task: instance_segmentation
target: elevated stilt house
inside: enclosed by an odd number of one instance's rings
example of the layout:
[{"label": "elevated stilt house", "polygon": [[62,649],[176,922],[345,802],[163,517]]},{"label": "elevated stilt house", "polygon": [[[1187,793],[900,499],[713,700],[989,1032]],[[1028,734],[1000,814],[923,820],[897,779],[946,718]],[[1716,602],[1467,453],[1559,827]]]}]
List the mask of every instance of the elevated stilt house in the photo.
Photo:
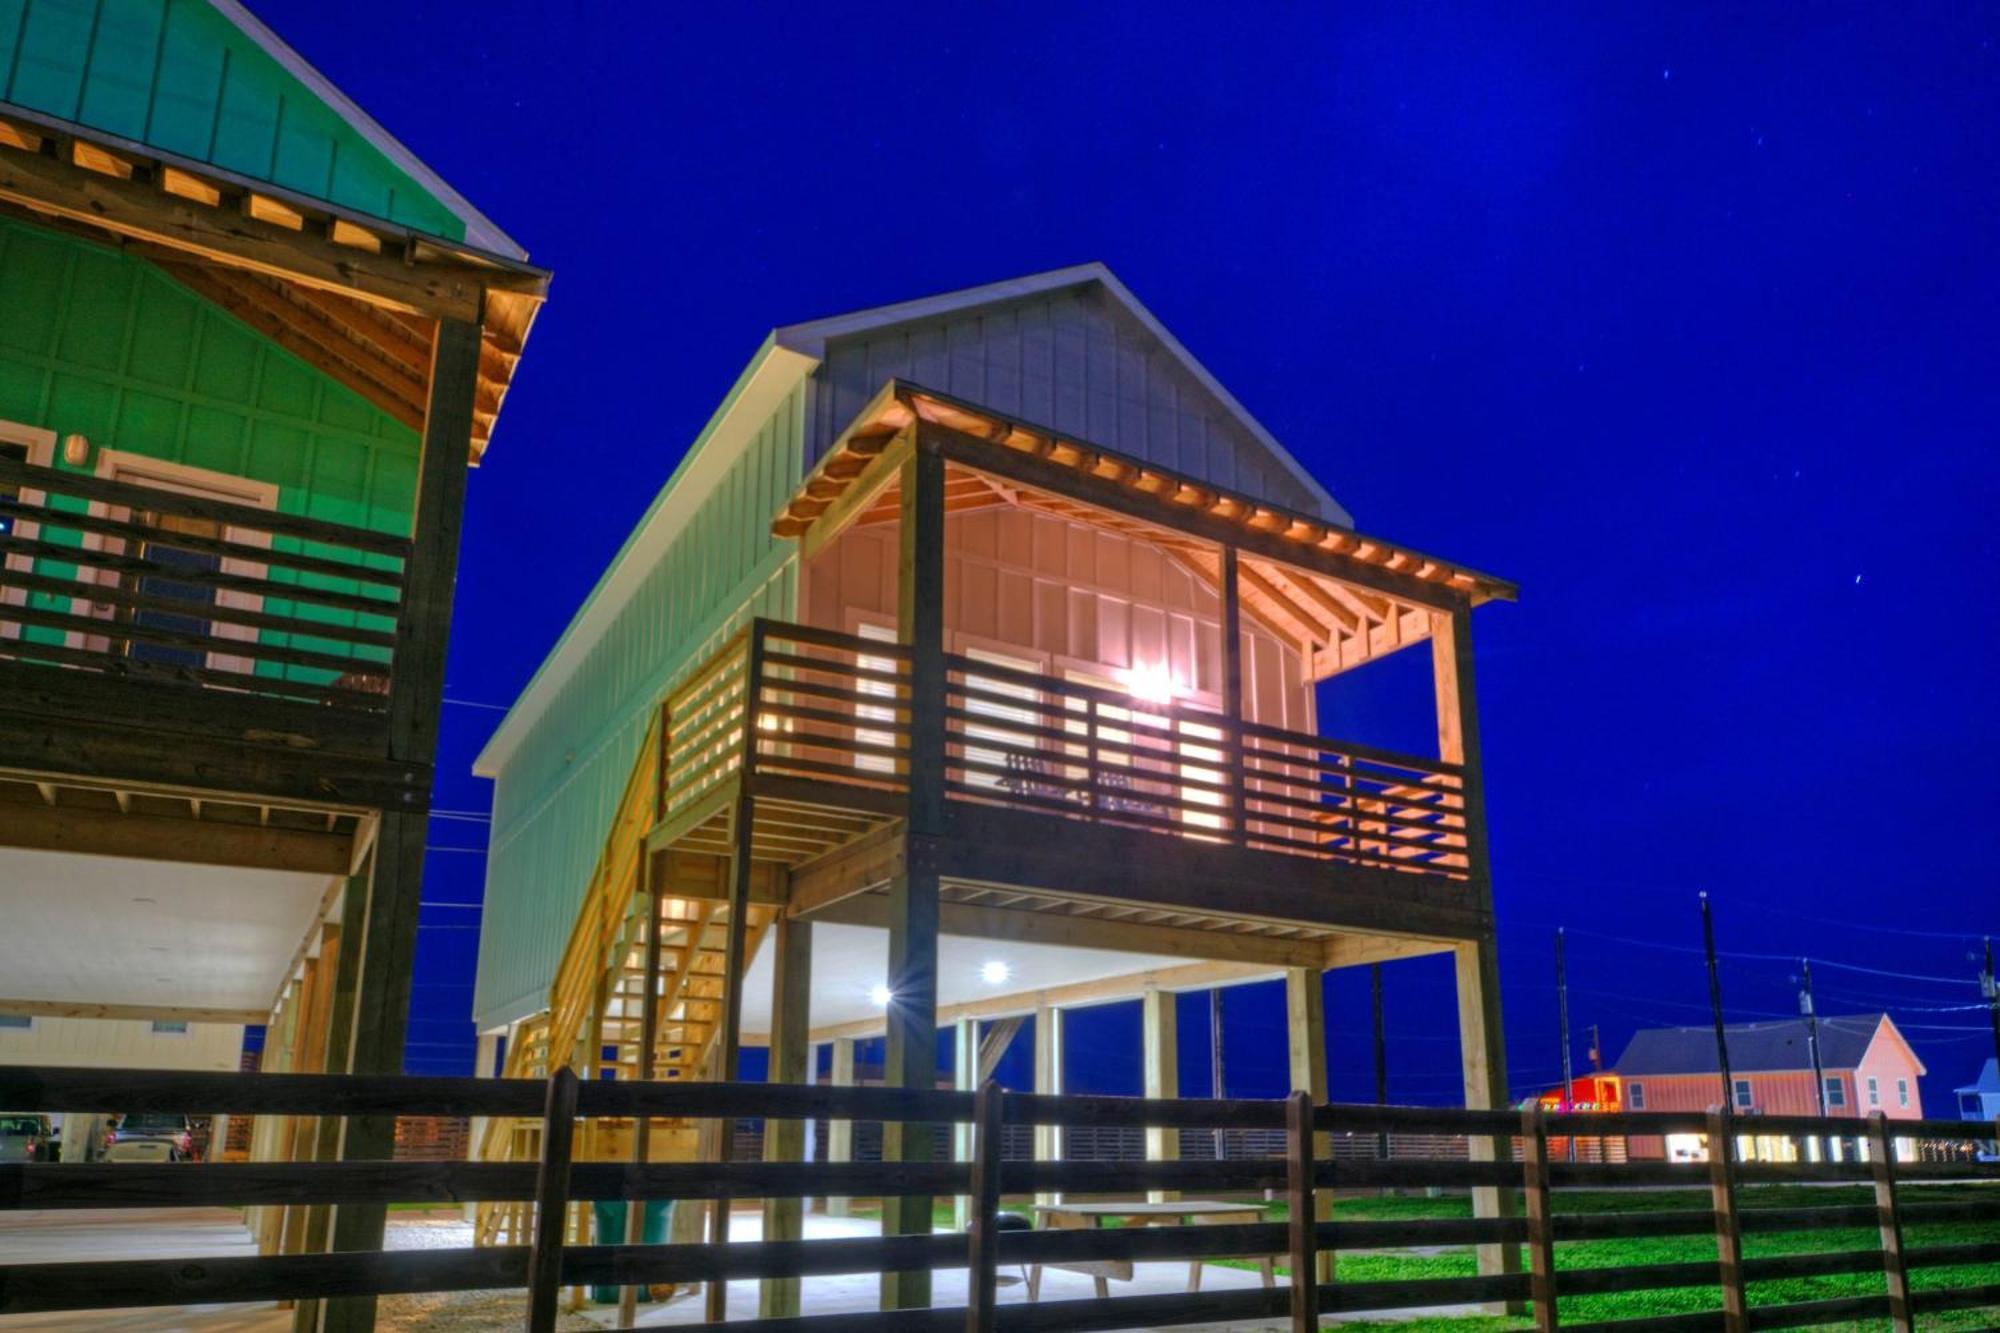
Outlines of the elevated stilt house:
[{"label": "elevated stilt house", "polygon": [[[234,0],[145,0],[114,6],[18,0],[0,7],[0,890],[0,1009],[14,1031],[78,1020],[202,1027],[271,1023],[265,1067],[400,1072],[444,660],[467,470],[484,451],[548,281],[516,245]],[[356,1120],[344,1141],[259,1145],[273,1155],[382,1155],[388,1126]],[[15,1037],[36,1063],[73,1063],[94,1038],[62,1052]],[[100,1063],[136,1062],[129,1041],[98,1050]],[[367,1209],[354,1209],[340,1225],[367,1230]]]},{"label": "elevated stilt house", "polygon": [[[1345,511],[1102,266],[1091,265],[777,330],[764,343],[486,748],[478,766],[497,786],[476,1018],[515,1075],[570,1063],[590,1077],[727,1078],[745,1042],[768,1042],[774,1079],[807,1080],[815,1044],[832,1043],[835,1078],[851,1077],[855,1039],[886,1037],[885,1081],[919,1089],[939,1079],[939,1025],[953,1025],[958,1079],[969,1085],[1032,1014],[1039,1088],[1058,1087],[1063,1007],[1130,998],[1144,1001],[1148,1093],[1175,1096],[1174,992],[1276,977],[1287,981],[1294,1085],[1324,1097],[1323,971],[1436,952],[1455,957],[1467,1105],[1506,1101],[1470,635],[1472,609],[1514,591],[1500,580],[1356,531]],[[1429,653],[1435,680],[1436,752],[1402,755],[1318,734],[1315,684],[1402,650]],[[596,1121],[583,1146],[599,1158],[717,1152],[669,1125],[621,1128]],[[532,1154],[531,1129],[496,1123],[483,1144],[489,1156]],[[885,1155],[926,1160],[934,1137],[890,1126]],[[885,1304],[923,1304],[928,1274],[890,1274]],[[930,1200],[891,1202],[889,1230],[928,1230]],[[803,1151],[798,1125],[771,1125],[764,1152],[782,1161]],[[766,1236],[798,1235],[795,1201],[767,1204]],[[772,1283],[767,1312],[793,1309],[797,1290]],[[489,1237],[520,1223],[493,1209]]]}]

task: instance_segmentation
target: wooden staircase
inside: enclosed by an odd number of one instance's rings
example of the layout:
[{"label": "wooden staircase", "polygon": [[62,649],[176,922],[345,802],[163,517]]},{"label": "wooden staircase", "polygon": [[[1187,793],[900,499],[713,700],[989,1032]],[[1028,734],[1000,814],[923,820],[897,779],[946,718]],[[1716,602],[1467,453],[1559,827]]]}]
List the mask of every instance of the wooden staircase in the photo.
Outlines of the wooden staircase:
[{"label": "wooden staircase", "polygon": [[[511,1078],[544,1078],[556,1067],[571,1066],[585,1079],[637,1080],[644,1032],[649,931],[660,932],[652,1078],[684,1082],[710,1076],[724,1019],[729,908],[723,898],[730,866],[726,858],[708,854],[670,855],[655,897],[644,882],[644,841],[659,818],[657,715],[640,750],[551,988],[549,1008],[517,1026],[502,1071]],[[512,1118],[489,1121],[476,1149],[486,1161],[534,1161],[540,1156],[540,1120]],[[629,1160],[633,1152],[633,1121],[591,1118],[579,1126],[575,1160]],[[532,1207],[524,1202],[481,1204],[475,1233],[480,1244],[527,1244]],[[714,1147],[698,1140],[695,1122],[659,1120],[652,1127],[649,1158],[656,1161],[696,1160]],[[761,904],[751,906],[746,922],[745,970],[768,931],[777,909]],[[580,1209],[571,1230],[588,1230]]]}]

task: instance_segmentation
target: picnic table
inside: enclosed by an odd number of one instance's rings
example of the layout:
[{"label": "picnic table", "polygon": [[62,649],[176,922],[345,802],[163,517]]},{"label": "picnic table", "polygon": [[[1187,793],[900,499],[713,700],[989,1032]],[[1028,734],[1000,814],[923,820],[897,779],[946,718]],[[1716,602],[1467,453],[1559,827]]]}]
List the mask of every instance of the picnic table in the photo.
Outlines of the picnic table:
[{"label": "picnic table", "polygon": [[[1123,1226],[1196,1225],[1206,1223],[1251,1223],[1263,1219],[1265,1209],[1261,1204],[1197,1200],[1178,1200],[1162,1202],[1116,1202],[1035,1204],[1033,1210],[1047,1228],[1088,1228],[1104,1226],[1108,1221]],[[1092,1276],[1098,1297],[1107,1297],[1109,1279],[1129,1281],[1134,1278],[1134,1265],[1131,1260],[1107,1259],[1054,1264],[1048,1266]],[[1031,1265],[1028,1274],[1028,1296],[1031,1301],[1039,1299],[1042,1265]],[[1199,1292],[1203,1260],[1191,1260],[1187,1291]],[[1271,1255],[1259,1259],[1264,1287],[1276,1285]]]}]

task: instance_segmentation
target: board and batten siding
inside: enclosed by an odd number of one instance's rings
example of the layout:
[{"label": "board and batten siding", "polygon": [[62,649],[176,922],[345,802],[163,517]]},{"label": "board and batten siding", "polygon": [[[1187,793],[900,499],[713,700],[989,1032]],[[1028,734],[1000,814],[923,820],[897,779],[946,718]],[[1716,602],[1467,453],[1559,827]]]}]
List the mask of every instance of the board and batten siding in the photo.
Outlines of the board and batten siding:
[{"label": "board and batten siding", "polygon": [[465,225],[447,205],[429,193],[208,0],[0,0],[0,100],[40,113],[448,239],[464,240]]},{"label": "board and batten siding", "polygon": [[768,418],[670,543],[610,625],[538,716],[496,779],[474,1015],[482,1031],[545,1007],[547,992],[654,708],[667,691],[751,617],[796,618],[796,546],[771,535],[772,518],[800,481],[806,390],[802,384]]},{"label": "board and batten siding", "polygon": [[[141,259],[26,223],[0,219],[0,420],[83,436],[98,450],[105,448],[277,486],[279,511],[403,535],[410,533],[421,443],[415,432]],[[272,599],[264,610],[351,627],[356,613]],[[258,673],[323,681],[331,673],[264,662]],[[272,581],[329,584],[326,579],[273,568]],[[264,641],[326,650],[330,644],[266,633]],[[67,600],[37,592],[30,604],[68,611]],[[388,617],[367,617],[369,628],[393,628]],[[31,642],[60,632],[29,629]]]},{"label": "board and batten siding", "polygon": [[817,371],[807,453],[810,466],[887,380],[900,378],[1158,465],[1299,510],[1318,513],[1322,504],[1160,342],[1100,286],[1074,287],[830,340]]}]

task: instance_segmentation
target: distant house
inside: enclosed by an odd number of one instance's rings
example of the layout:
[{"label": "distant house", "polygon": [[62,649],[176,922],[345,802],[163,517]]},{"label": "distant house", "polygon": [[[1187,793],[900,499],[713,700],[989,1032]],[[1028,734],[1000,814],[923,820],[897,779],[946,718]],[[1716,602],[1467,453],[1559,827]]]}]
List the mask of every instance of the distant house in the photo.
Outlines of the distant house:
[{"label": "distant house", "polygon": [[1975,1082],[1955,1089],[1961,1119],[1980,1120],[1992,1121],[2000,1118],[2000,1062],[1993,1058],[1987,1058]]},{"label": "distant house", "polygon": [[[1860,1118],[1879,1110],[1894,1119],[1920,1119],[1922,1111],[1918,1080],[1927,1071],[1888,1015],[1876,1013],[1819,1020],[1819,1063],[1824,1079],[1824,1110],[1829,1117]],[[1731,1105],[1739,1116],[1819,1114],[1821,1105],[1814,1088],[1814,1066],[1807,1022],[1802,1019],[1732,1025],[1725,1029],[1731,1069]],[[1634,1034],[1616,1065],[1624,1087],[1627,1111],[1704,1111],[1718,1104],[1722,1097],[1714,1029],[1702,1026],[1642,1030]],[[1630,1142],[1632,1156],[1699,1160],[1706,1157],[1705,1135],[1679,1134]],[[1747,1158],[1791,1161],[1801,1150],[1790,1137],[1747,1133],[1741,1147]]]}]

